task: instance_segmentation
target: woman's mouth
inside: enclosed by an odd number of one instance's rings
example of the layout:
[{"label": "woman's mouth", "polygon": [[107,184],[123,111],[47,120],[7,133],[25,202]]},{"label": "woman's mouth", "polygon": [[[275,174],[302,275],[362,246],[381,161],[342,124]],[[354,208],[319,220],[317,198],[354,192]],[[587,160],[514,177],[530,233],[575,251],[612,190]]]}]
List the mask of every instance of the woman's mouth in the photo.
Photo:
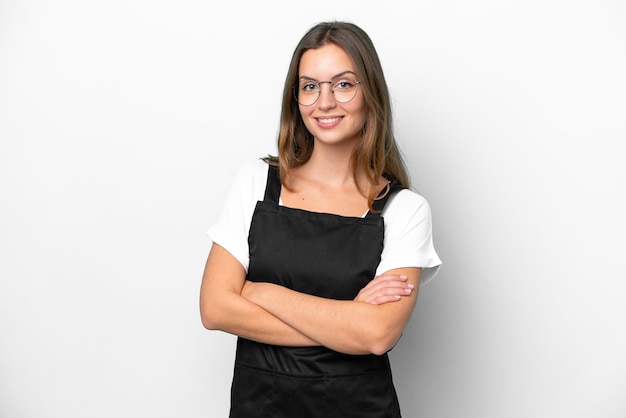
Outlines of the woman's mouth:
[{"label": "woman's mouth", "polygon": [[319,118],[315,118],[318,124],[319,125],[323,127],[330,127],[334,126],[340,122],[342,118],[340,117],[317,117]]}]

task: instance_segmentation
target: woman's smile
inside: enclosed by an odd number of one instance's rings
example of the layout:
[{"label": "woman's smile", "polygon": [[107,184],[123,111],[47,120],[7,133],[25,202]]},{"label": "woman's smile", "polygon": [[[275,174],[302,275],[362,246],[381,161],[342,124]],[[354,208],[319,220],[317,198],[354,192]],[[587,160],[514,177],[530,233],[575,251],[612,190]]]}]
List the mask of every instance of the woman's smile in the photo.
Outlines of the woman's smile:
[{"label": "woman's smile", "polygon": [[342,119],[342,117],[315,117],[316,121],[317,121],[319,126],[323,128],[331,128],[339,124]]}]

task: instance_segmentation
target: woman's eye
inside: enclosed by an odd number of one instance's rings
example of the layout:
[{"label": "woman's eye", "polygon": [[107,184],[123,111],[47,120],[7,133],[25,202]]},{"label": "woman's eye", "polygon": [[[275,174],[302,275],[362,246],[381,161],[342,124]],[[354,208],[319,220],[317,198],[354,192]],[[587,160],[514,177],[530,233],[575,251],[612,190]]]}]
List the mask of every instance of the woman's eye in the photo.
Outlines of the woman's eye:
[{"label": "woman's eye", "polygon": [[315,83],[304,83],[303,85],[302,83],[301,90],[304,91],[315,91],[318,89],[318,85]]},{"label": "woman's eye", "polygon": [[340,80],[335,83],[335,89],[345,90],[354,87],[355,83],[350,80]]}]

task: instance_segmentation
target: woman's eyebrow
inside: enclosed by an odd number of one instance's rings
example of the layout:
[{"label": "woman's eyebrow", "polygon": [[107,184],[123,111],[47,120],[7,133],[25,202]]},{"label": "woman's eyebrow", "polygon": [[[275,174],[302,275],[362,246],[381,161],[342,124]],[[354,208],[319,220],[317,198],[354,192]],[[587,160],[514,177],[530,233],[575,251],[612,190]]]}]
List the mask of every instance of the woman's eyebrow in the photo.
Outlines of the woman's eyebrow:
[{"label": "woman's eyebrow", "polygon": [[[333,79],[339,78],[347,74],[356,75],[353,71],[349,70],[345,71],[344,71],[332,77],[331,80],[335,80]],[[319,81],[315,79],[315,78],[304,75],[300,75],[299,80],[306,80]]]}]

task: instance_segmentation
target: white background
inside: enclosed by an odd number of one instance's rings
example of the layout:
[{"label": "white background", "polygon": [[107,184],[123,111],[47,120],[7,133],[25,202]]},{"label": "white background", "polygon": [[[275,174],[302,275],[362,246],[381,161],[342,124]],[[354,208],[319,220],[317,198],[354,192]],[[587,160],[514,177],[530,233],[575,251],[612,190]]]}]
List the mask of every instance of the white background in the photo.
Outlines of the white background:
[{"label": "white background", "polygon": [[275,152],[281,91],[292,50],[307,28],[323,19],[348,19],[368,31],[379,52],[393,97],[397,135],[408,159],[415,188],[429,200],[433,211],[435,243],[444,264],[438,279],[422,288],[416,311],[392,358],[401,403],[406,418],[622,418],[626,416],[625,190],[626,88],[626,9],[624,1],[560,0],[497,1],[393,1],[239,2],[115,0],[105,2],[21,0],[0,0],[0,418],[226,417],[235,337],[202,329],[198,309],[198,289],[209,242],[204,232],[216,219],[231,178],[241,162]]}]

